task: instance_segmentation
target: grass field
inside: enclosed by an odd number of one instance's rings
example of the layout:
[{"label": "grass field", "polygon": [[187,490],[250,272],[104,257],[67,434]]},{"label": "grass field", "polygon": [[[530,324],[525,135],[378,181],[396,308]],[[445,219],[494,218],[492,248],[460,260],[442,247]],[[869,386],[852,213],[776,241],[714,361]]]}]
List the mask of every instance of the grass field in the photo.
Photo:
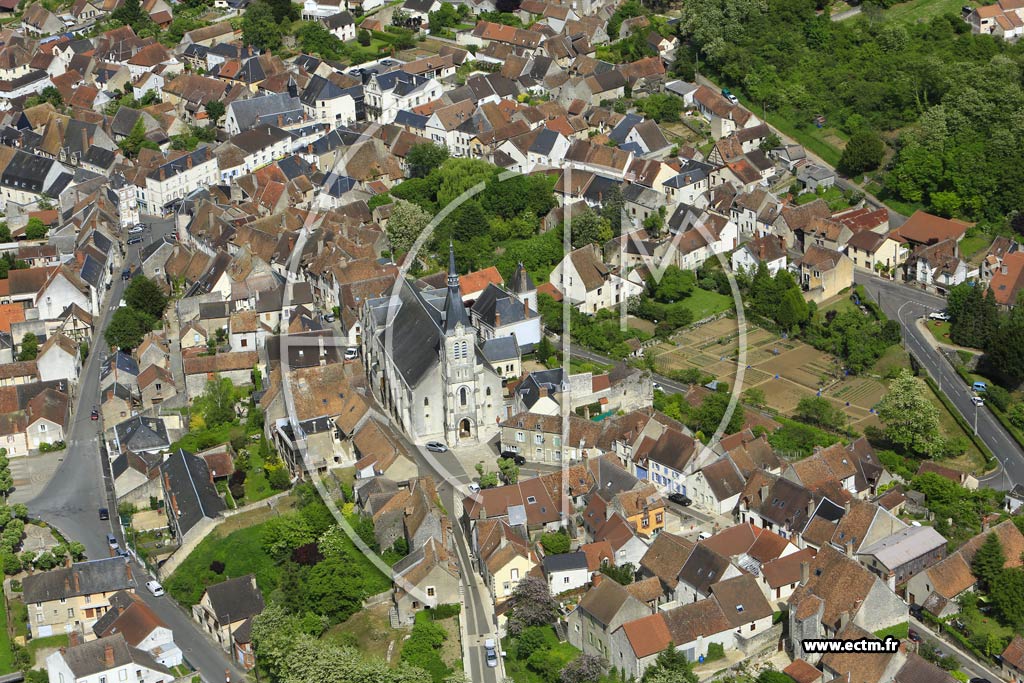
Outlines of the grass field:
[{"label": "grass field", "polygon": [[[550,629],[543,650],[550,653],[552,661],[558,661],[558,666],[552,666],[551,670],[558,671],[580,654],[579,650],[567,643],[560,643],[553,629]],[[506,675],[517,683],[546,683],[548,679],[527,668],[526,661],[515,658],[510,654],[504,660]],[[504,648],[507,652],[510,648],[510,639],[506,639]]]},{"label": "grass field", "polygon": [[928,20],[934,17],[949,13],[959,15],[960,10],[964,3],[957,0],[910,0],[906,2],[900,3],[884,11],[883,15],[888,19],[904,22],[915,22],[923,20]]},{"label": "grass field", "polygon": [[924,324],[934,338],[939,342],[945,344],[953,344],[950,338],[951,323],[944,321],[929,320]]},{"label": "grass field", "polygon": [[695,287],[691,296],[683,300],[684,307],[692,311],[695,322],[731,309],[734,303],[732,297]]},{"label": "grass field", "polygon": [[960,252],[966,260],[974,262],[975,260],[980,258],[992,243],[992,237],[983,234],[965,237],[960,244]]},{"label": "grass field", "polygon": [[[354,645],[361,651],[371,656],[386,660],[390,663],[398,661],[405,638],[408,634],[407,630],[391,628],[388,616],[389,604],[373,607],[355,614],[346,621],[331,628],[323,636],[324,640],[344,645]],[[387,658],[389,647],[391,647],[391,658]]]},{"label": "grass field", "polygon": [[14,673],[12,646],[11,640],[8,635],[6,609],[0,609],[0,675]]}]

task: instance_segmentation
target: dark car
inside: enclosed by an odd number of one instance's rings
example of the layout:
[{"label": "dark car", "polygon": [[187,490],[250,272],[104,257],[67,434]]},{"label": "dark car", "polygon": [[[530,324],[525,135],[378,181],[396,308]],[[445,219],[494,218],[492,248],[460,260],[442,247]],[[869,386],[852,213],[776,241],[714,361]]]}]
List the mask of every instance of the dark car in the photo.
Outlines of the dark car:
[{"label": "dark car", "polygon": [[502,459],[511,459],[516,465],[520,466],[524,465],[526,461],[525,457],[517,453],[510,451],[502,451],[499,456]]},{"label": "dark car", "polygon": [[671,493],[668,497],[669,501],[685,507],[692,505],[692,500],[685,495],[681,493]]},{"label": "dark car", "polygon": [[107,508],[99,508],[98,512],[100,520],[109,520],[109,512]]},{"label": "dark car", "polygon": [[143,238],[141,237],[136,236],[136,237],[129,238],[127,241],[127,245],[132,245],[139,244],[143,242]]},{"label": "dark car", "polygon": [[91,410],[90,417],[91,420],[95,421],[99,419],[99,414],[98,410],[94,405]]},{"label": "dark car", "polygon": [[991,683],[990,679],[979,677],[975,677],[970,679],[969,683]]},{"label": "dark car", "polygon": [[908,629],[908,639],[915,643],[921,641],[920,635],[917,631],[913,629]]},{"label": "dark car", "polygon": [[923,610],[921,606],[915,603],[911,605],[909,609],[909,613],[915,618],[919,620],[923,619]]}]

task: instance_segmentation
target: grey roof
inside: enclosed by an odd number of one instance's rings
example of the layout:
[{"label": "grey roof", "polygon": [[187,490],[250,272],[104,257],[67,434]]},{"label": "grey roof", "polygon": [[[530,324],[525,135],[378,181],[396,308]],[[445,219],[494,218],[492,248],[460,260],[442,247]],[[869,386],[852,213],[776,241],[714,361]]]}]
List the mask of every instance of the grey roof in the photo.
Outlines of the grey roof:
[{"label": "grey roof", "polygon": [[84,260],[80,272],[80,277],[97,290],[101,287],[105,271],[105,265],[95,258],[91,254],[87,254]]},{"label": "grey roof", "polygon": [[546,156],[550,154],[560,137],[559,133],[551,129],[545,127],[540,130],[535,138],[528,151]]},{"label": "grey roof", "polygon": [[226,507],[213,482],[206,461],[180,448],[161,465],[166,496],[177,520],[182,535],[186,534],[197,524],[205,518],[215,519]]},{"label": "grey roof", "polygon": [[119,373],[126,373],[137,377],[139,373],[138,365],[134,358],[125,352],[118,350],[108,361],[104,366],[101,375],[104,378],[116,370]]},{"label": "grey roof", "polygon": [[355,20],[353,16],[350,12],[344,10],[322,20],[322,22],[327,28],[332,30],[346,26],[355,25]]},{"label": "grey roof", "polygon": [[246,130],[232,137],[229,142],[249,154],[255,154],[291,137],[288,132],[274,125],[260,125],[260,126]]},{"label": "grey roof", "polygon": [[424,130],[428,119],[428,117],[405,110],[401,110],[396,113],[395,125],[402,126],[418,130]]},{"label": "grey roof", "polygon": [[632,490],[639,482],[638,478],[626,471],[620,466],[611,463],[604,458],[599,458],[597,462],[598,471],[596,477],[598,481],[596,491],[603,500],[610,502],[619,493]]},{"label": "grey roof", "polygon": [[211,302],[200,304],[199,311],[199,316],[200,320],[209,320],[213,319],[226,318],[230,316],[230,302]]},{"label": "grey roof", "polygon": [[445,302],[444,323],[444,328],[446,332],[454,331],[458,325],[469,327],[469,316],[462,298],[458,273],[456,269],[453,243],[450,243],[449,252],[449,264],[447,293]]},{"label": "grey roof", "polygon": [[114,398],[120,398],[126,401],[130,401],[132,398],[132,392],[130,387],[121,383],[115,382],[102,393],[102,402],[104,403]]},{"label": "grey roof", "polygon": [[263,596],[257,587],[254,575],[250,574],[228,580],[207,587],[206,592],[217,619],[223,624],[230,623],[258,615],[263,611],[265,605]]},{"label": "grey roof", "polygon": [[519,346],[514,335],[509,335],[485,340],[482,345],[482,352],[485,359],[493,364],[499,362],[520,358]]},{"label": "grey roof", "polygon": [[276,124],[278,115],[285,117],[285,123],[291,123],[301,119],[303,114],[302,105],[298,98],[292,97],[286,93],[276,93],[244,100],[235,100],[228,105],[229,111],[234,113],[235,120],[240,131],[245,131],[263,123]]},{"label": "grey roof", "polygon": [[858,554],[867,555],[873,555],[889,569],[893,569],[919,558],[944,546],[948,540],[930,526],[910,526],[883,539],[860,549]]},{"label": "grey roof", "polygon": [[122,450],[137,452],[161,450],[169,447],[170,443],[165,424],[162,419],[136,415],[115,425],[115,431]]},{"label": "grey roof", "polygon": [[44,189],[43,184],[55,161],[51,159],[33,155],[18,149],[0,177],[0,181],[4,185],[24,191],[39,193]]},{"label": "grey roof", "polygon": [[116,152],[95,146],[91,145],[83,158],[83,162],[104,169],[109,169],[113,164],[116,158]]},{"label": "grey roof", "polygon": [[642,116],[631,113],[625,115],[621,121],[609,132],[608,137],[619,145],[622,145],[630,131],[644,120]]},{"label": "grey roof", "polygon": [[548,555],[543,558],[543,565],[545,573],[549,573],[561,571],[568,571],[588,568],[588,564],[586,554],[580,550],[576,552]]},{"label": "grey roof", "polygon": [[680,571],[678,578],[694,588],[702,595],[708,595],[711,585],[719,581],[730,563],[729,559],[720,555],[702,544],[698,544],[692,551]]},{"label": "grey roof", "polygon": [[516,391],[524,406],[531,408],[549,389],[553,393],[559,393],[568,388],[569,377],[561,368],[550,369],[532,372],[522,381]]},{"label": "grey roof", "polygon": [[516,294],[524,294],[535,291],[536,287],[529,273],[525,268],[522,262],[518,262],[516,269],[513,274],[508,283],[508,290]]},{"label": "grey roof", "polygon": [[46,602],[63,598],[100,593],[110,593],[125,589],[134,589],[137,585],[130,567],[122,556],[113,557],[74,563],[70,568],[64,567],[34,574],[25,577],[22,582],[24,600],[26,604]]},{"label": "grey roof", "polygon": [[[130,664],[139,667],[143,667],[171,677],[174,675],[170,670],[158,663],[147,653],[128,645],[122,633],[110,636],[64,649],[61,656],[76,678],[84,678]],[[108,651],[111,655],[113,661],[106,660]]]},{"label": "grey roof", "polygon": [[679,174],[667,180],[663,185],[674,188],[681,188],[701,181],[708,177],[710,173],[714,170],[714,166],[695,160],[688,160],[681,168]]}]

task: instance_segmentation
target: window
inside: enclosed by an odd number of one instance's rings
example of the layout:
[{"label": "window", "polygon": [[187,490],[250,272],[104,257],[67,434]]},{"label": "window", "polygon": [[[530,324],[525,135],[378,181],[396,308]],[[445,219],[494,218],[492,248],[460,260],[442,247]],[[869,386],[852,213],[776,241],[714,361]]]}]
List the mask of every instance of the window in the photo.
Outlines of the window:
[{"label": "window", "polygon": [[542,433],[538,433],[534,435],[534,440],[536,444],[543,444],[544,442],[544,436]]},{"label": "window", "polygon": [[521,431],[517,431],[515,437],[517,442],[521,442],[519,443],[525,442],[525,433]]},{"label": "window", "polygon": [[657,513],[655,519],[656,519],[656,523],[660,524],[663,523],[663,513]]},{"label": "window", "polygon": [[554,436],[553,439],[553,447],[558,448],[560,448],[561,444],[561,437],[559,436]]},{"label": "window", "polygon": [[41,623],[43,622],[44,616],[42,612],[41,612],[37,614],[37,623]]},{"label": "window", "polygon": [[435,587],[433,586],[428,586],[426,589],[426,593],[428,597],[434,597],[435,595]]},{"label": "window", "polygon": [[248,343],[248,340],[244,338],[242,339],[241,340],[241,347],[243,348],[247,347]]},{"label": "window", "polygon": [[127,679],[127,672],[125,669],[121,669],[118,673],[118,679],[122,681],[128,680]]},{"label": "window", "polygon": [[468,405],[468,390],[464,387],[459,388],[459,395],[460,405],[464,407]]},{"label": "window", "polygon": [[517,581],[519,578],[519,569],[517,568],[512,568],[510,571],[510,575],[512,580]]},{"label": "window", "polygon": [[563,583],[565,584],[569,584],[570,582],[570,578],[569,576],[565,576],[564,578],[563,576]]},{"label": "window", "polygon": [[531,495],[527,497],[527,503],[530,504],[536,504],[536,502],[537,502],[535,497]]},{"label": "window", "polygon": [[74,608],[68,608],[67,613],[68,618],[74,618]]}]

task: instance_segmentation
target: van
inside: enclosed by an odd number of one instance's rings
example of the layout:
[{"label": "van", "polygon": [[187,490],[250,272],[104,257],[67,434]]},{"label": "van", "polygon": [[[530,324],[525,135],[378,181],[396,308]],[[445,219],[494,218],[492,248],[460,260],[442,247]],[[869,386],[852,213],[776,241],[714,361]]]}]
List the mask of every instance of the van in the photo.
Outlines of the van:
[{"label": "van", "polygon": [[972,386],[973,391],[978,392],[984,392],[987,390],[987,386],[986,382],[980,381],[975,381]]}]

